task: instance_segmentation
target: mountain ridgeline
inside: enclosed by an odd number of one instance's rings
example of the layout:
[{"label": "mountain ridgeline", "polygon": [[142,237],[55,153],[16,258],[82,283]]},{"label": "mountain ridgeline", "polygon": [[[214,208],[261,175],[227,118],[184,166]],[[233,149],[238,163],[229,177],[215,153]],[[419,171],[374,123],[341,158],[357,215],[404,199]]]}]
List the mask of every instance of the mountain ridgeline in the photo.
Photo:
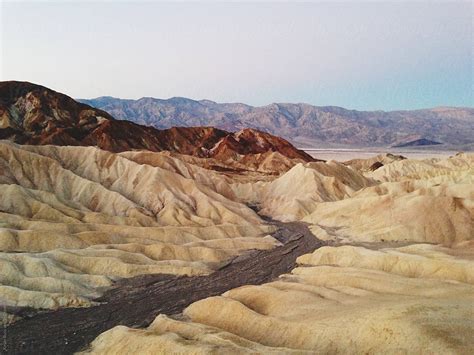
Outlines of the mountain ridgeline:
[{"label": "mountain ridgeline", "polygon": [[280,136],[299,146],[311,147],[320,146],[394,146],[421,139],[443,143],[445,147],[456,147],[463,149],[474,147],[474,108],[441,107],[429,109],[406,111],[359,111],[330,106],[320,107],[307,104],[276,103],[261,107],[255,107],[239,103],[218,103],[207,100],[197,101],[185,98],[173,98],[165,100],[147,97],[136,100],[130,100],[107,97],[79,101],[106,111],[118,119],[125,119],[140,124],[162,129],[174,126],[199,126],[208,125],[230,131],[235,131],[249,127]]},{"label": "mountain ridgeline", "polygon": [[65,95],[39,85],[23,82],[9,81],[0,83],[0,139],[7,139],[21,144],[44,145],[94,146],[113,152],[119,152],[137,149],[155,151],[168,151],[205,158],[213,158],[223,161],[249,155],[258,155],[258,159],[262,160],[262,154],[276,153],[289,159],[300,159],[305,162],[315,160],[304,152],[297,149],[284,139],[252,129],[244,129],[234,133],[206,125],[197,127],[173,127],[162,130],[124,120],[117,120],[110,114],[104,111],[76,101]]}]

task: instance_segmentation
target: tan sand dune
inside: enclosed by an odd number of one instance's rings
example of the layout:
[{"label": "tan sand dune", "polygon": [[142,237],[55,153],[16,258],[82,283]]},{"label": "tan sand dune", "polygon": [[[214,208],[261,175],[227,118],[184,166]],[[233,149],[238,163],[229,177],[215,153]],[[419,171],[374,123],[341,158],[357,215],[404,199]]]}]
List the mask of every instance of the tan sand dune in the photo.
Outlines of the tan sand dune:
[{"label": "tan sand dune", "polygon": [[160,315],[147,329],[134,329],[118,326],[102,334],[93,342],[90,352],[107,354],[169,352],[192,353],[322,353],[447,353],[468,354],[474,352],[474,309],[471,302],[474,297],[474,281],[472,277],[474,262],[472,258],[457,259],[449,249],[424,244],[401,248],[389,248],[377,251],[356,247],[325,247],[299,258],[300,266],[287,275],[281,276],[277,281],[259,286],[246,286],[229,291],[221,296],[208,298],[194,303],[183,312],[187,320],[176,320]]}]

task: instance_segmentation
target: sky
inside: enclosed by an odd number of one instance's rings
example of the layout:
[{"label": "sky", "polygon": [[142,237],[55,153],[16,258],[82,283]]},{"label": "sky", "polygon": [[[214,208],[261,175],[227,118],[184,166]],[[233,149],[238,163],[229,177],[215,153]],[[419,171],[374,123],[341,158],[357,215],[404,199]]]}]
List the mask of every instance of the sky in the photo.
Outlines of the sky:
[{"label": "sky", "polygon": [[242,102],[253,105],[264,105],[274,102],[303,102],[321,106],[332,105],[361,110],[382,110],[413,109],[440,106],[473,106],[473,5],[471,1],[361,2],[357,1],[297,3],[293,2],[226,3],[222,2],[144,2],[124,1],[68,2],[10,1],[0,0],[0,80],[29,80],[77,98],[91,98],[101,96],[128,98],[152,97],[165,98],[177,96],[225,102]]}]

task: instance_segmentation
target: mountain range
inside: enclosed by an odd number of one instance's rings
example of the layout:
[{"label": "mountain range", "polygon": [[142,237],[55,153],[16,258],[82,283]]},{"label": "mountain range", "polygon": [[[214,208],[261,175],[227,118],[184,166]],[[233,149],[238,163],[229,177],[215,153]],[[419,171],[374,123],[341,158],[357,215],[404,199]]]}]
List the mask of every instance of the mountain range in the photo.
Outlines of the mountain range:
[{"label": "mountain range", "polygon": [[142,125],[125,120],[117,120],[111,115],[104,111],[76,101],[70,97],[42,86],[25,82],[7,81],[0,83],[0,139],[7,139],[21,144],[42,145],[94,146],[113,152],[120,152],[130,150],[168,151],[200,158],[212,158],[221,162],[233,162],[250,159],[258,165],[269,164],[269,160],[275,160],[275,153],[277,160],[298,159],[305,161],[315,161],[312,157],[303,151],[297,149],[284,139],[261,131],[250,129],[243,129],[237,132],[228,132],[224,130],[206,126],[192,127],[174,127],[162,130]]},{"label": "mountain range", "polygon": [[314,106],[302,103],[274,103],[266,106],[256,107],[240,103],[218,103],[208,100],[199,101],[177,97],[166,100],[148,97],[135,100],[106,97],[99,98],[79,101],[108,112],[117,118],[161,129],[177,126],[211,126],[230,131],[237,131],[244,128],[252,128],[280,136],[301,147],[327,147],[348,146],[369,147],[402,145],[420,139],[442,143],[443,148],[454,147],[468,150],[474,148],[474,108],[441,107],[407,111],[359,111],[330,106]]}]

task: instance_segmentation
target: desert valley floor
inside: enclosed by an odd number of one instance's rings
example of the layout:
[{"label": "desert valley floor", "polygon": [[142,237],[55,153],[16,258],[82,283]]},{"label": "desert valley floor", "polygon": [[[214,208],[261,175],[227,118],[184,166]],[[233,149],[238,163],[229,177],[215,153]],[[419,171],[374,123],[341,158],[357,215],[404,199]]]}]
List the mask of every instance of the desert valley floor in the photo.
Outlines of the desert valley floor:
[{"label": "desert valley floor", "polygon": [[363,147],[361,148],[300,148],[313,157],[324,160],[334,160],[342,163],[354,159],[370,159],[377,155],[383,155],[389,153],[395,155],[400,155],[406,158],[419,160],[436,158],[440,159],[447,158],[457,154],[458,150],[428,150],[422,147],[421,149],[411,148],[399,149],[401,148],[383,148],[377,147],[371,148]]},{"label": "desert valley floor", "polygon": [[109,114],[42,87],[17,82],[0,85],[0,216],[0,352],[15,353],[169,354],[288,353],[414,353],[473,354],[474,346],[474,153],[443,154],[413,158],[390,153],[360,154],[359,158],[327,160],[313,151],[311,156],[282,139],[250,128],[233,133],[209,127],[156,129],[114,119]]}]

